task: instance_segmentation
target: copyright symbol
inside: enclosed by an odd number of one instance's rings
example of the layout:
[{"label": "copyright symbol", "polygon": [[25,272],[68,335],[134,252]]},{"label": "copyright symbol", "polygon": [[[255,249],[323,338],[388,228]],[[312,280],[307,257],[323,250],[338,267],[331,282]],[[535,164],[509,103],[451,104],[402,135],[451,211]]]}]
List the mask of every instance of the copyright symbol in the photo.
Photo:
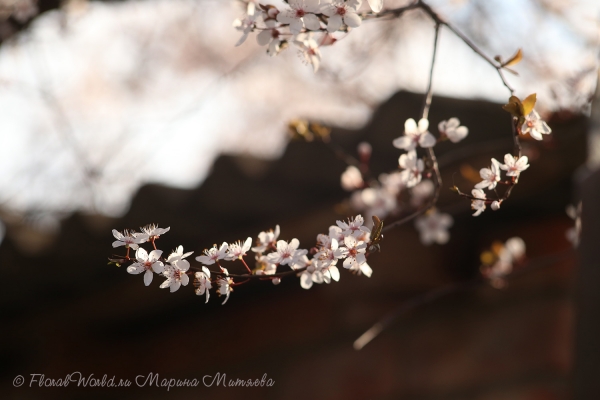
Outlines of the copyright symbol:
[{"label": "copyright symbol", "polygon": [[19,387],[23,385],[24,381],[24,377],[20,375],[19,375],[15,377],[13,381],[13,386],[15,387]]}]

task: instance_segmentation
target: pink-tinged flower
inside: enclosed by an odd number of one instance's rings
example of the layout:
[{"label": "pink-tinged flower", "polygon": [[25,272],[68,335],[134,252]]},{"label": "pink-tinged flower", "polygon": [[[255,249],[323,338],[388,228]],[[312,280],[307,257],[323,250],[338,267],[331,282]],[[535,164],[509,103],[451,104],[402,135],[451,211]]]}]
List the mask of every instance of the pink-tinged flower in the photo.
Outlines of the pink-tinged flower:
[{"label": "pink-tinged flower", "polygon": [[438,124],[438,128],[441,135],[445,135],[451,142],[456,143],[460,141],[465,138],[468,134],[468,128],[464,126],[460,126],[460,121],[456,118],[451,118],[446,121],[442,121]]},{"label": "pink-tinged flower", "polygon": [[349,269],[355,264],[358,264],[358,266],[366,262],[366,258],[365,254],[367,245],[365,242],[357,240],[354,236],[345,236],[344,243],[346,247],[344,254],[346,258],[343,263],[343,267]]},{"label": "pink-tinged flower", "polygon": [[472,199],[471,208],[477,211],[472,215],[475,216],[479,216],[486,208],[486,202],[485,204],[486,197],[485,193],[480,189],[473,189],[472,191],[472,195],[475,199]]},{"label": "pink-tinged flower", "polygon": [[189,262],[186,260],[176,259],[170,264],[166,264],[163,274],[167,279],[160,285],[160,289],[169,287],[171,294],[179,289],[181,285],[186,286],[189,282],[189,278],[187,272],[190,266]]},{"label": "pink-tinged flower", "polygon": [[278,224],[274,230],[264,231],[259,233],[258,238],[258,245],[252,248],[253,252],[261,253],[271,247],[275,248],[277,239],[280,234],[280,228]]},{"label": "pink-tinged flower", "polygon": [[500,165],[500,169],[507,171],[506,176],[519,176],[521,172],[529,168],[528,160],[528,156],[523,156],[517,159],[517,158],[510,154],[506,154],[504,158],[504,164]]},{"label": "pink-tinged flower", "polygon": [[268,45],[268,54],[271,56],[277,55],[280,51],[281,37],[281,33],[279,29],[277,29],[277,25],[275,21],[271,19],[264,21],[267,28],[259,33],[256,38],[259,45],[263,46]]},{"label": "pink-tinged flower", "polygon": [[252,242],[252,238],[249,236],[243,244],[239,241],[228,246],[226,260],[232,260],[242,259],[243,256],[245,256],[247,251],[250,250]]},{"label": "pink-tinged flower", "polygon": [[196,284],[197,286],[195,290],[196,295],[206,295],[206,299],[205,304],[209,301],[210,294],[210,290],[212,286],[210,279],[211,273],[207,267],[203,266],[201,272],[195,272]]},{"label": "pink-tinged flower", "polygon": [[164,228],[160,228],[155,224],[150,224],[146,226],[142,228],[141,227],[142,232],[148,236],[148,240],[158,239],[160,236],[166,233],[170,230],[170,227]]},{"label": "pink-tinged flower", "polygon": [[492,163],[490,168],[482,168],[480,171],[480,175],[483,181],[475,185],[475,188],[480,189],[486,188],[492,190],[497,186],[497,182],[499,182],[501,177],[500,166],[499,162],[493,157],[491,160]]},{"label": "pink-tinged flower", "polygon": [[410,118],[405,123],[405,128],[404,135],[397,138],[393,141],[394,147],[408,151],[413,151],[418,144],[423,148],[428,148],[433,147],[436,143],[435,137],[428,131],[429,123],[428,119],[421,119],[417,124],[414,119]]},{"label": "pink-tinged flower", "polygon": [[315,31],[320,29],[320,22],[317,16],[313,13],[319,13],[319,0],[289,0],[290,9],[280,12],[277,16],[277,21],[284,24],[289,24],[290,30],[292,34],[299,34],[304,26],[306,29]]},{"label": "pink-tinged flower", "polygon": [[149,255],[146,250],[142,248],[138,248],[136,252],[136,262],[127,268],[127,272],[131,274],[139,274],[145,271],[144,278],[144,282],[146,286],[149,286],[153,278],[153,271],[156,273],[163,273],[164,269],[164,265],[159,259],[162,254],[162,250],[152,250]]},{"label": "pink-tinged flower", "polygon": [[435,211],[415,219],[415,224],[420,234],[420,240],[425,245],[429,245],[433,243],[443,244],[447,243],[450,237],[448,230],[453,224],[453,219],[449,214],[441,213]]},{"label": "pink-tinged flower", "polygon": [[344,190],[348,191],[352,191],[363,187],[364,183],[361,172],[357,167],[353,166],[348,166],[341,176],[341,185]]},{"label": "pink-tinged flower", "polygon": [[336,221],[336,223],[343,231],[344,236],[348,236],[350,235],[356,238],[362,235],[364,231],[370,233],[370,229],[365,226],[363,226],[364,222],[364,218],[360,214],[353,218],[349,218],[347,223],[342,221]]},{"label": "pink-tinged flower", "polygon": [[298,239],[294,238],[289,243],[280,239],[277,243],[277,250],[274,252],[267,255],[268,261],[275,264],[284,265],[288,265],[292,266],[301,257],[308,252],[305,250],[298,250],[299,243]]},{"label": "pink-tinged flower", "polygon": [[361,22],[361,17],[357,14],[356,9],[352,4],[342,1],[334,1],[332,4],[324,5],[322,9],[323,14],[329,17],[327,27],[328,32],[335,32],[341,27],[343,23],[352,28],[360,26]]},{"label": "pink-tinged flower", "polygon": [[124,246],[132,248],[133,250],[137,250],[140,246],[137,244],[143,243],[147,241],[147,236],[144,234],[129,231],[125,230],[123,234],[114,229],[113,228],[112,232],[115,239],[118,239],[112,243],[112,247],[115,248],[120,246]]},{"label": "pink-tinged flower", "polygon": [[552,132],[550,128],[547,123],[542,120],[539,115],[534,109],[525,117],[525,122],[521,126],[521,133],[525,134],[529,133],[534,139],[542,141],[544,134],[549,134]]},{"label": "pink-tinged flower", "polygon": [[416,151],[412,150],[406,154],[402,154],[399,158],[399,166],[404,169],[401,173],[401,178],[404,182],[407,188],[415,187],[422,179],[422,174],[421,174],[424,169],[424,163],[422,159],[418,159],[417,156]]},{"label": "pink-tinged flower", "polygon": [[221,259],[226,259],[227,255],[228,244],[224,241],[218,250],[215,244],[211,249],[205,249],[204,251],[205,255],[199,256],[195,259],[205,265],[211,265]]},{"label": "pink-tinged flower", "polygon": [[339,244],[336,239],[332,239],[329,247],[323,247],[316,253],[314,257],[315,263],[319,268],[325,268],[337,264],[338,260],[345,256],[345,249],[339,248]]},{"label": "pink-tinged flower", "polygon": [[301,34],[296,37],[296,39],[294,42],[300,49],[300,54],[304,61],[308,65],[312,65],[314,72],[317,72],[319,68],[321,60],[321,56],[319,46],[316,41],[312,39],[309,35]]}]

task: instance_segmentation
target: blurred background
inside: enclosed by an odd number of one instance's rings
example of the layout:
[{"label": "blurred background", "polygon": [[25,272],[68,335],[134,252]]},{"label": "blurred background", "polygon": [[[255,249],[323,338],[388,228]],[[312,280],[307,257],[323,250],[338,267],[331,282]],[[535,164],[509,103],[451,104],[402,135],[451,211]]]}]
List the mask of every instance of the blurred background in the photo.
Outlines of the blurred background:
[{"label": "blurred background", "polygon": [[[0,393],[5,398],[203,397],[207,398],[448,399],[571,399],[576,387],[591,389],[576,380],[598,371],[596,361],[577,374],[579,362],[576,322],[595,312],[593,275],[585,288],[576,283],[576,258],[564,234],[574,223],[563,210],[584,196],[580,190],[600,161],[594,94],[597,78],[599,4],[593,0],[433,1],[428,3],[488,53],[507,59],[522,47],[525,58],[508,78],[521,98],[537,92],[537,108],[554,130],[548,141],[523,143],[532,166],[501,211],[471,218],[469,204],[443,189],[439,208],[455,216],[449,244],[422,246],[412,223],[390,232],[370,262],[375,272],[371,279],[343,274],[340,283],[303,290],[293,277],[276,287],[264,282],[239,287],[224,307],[216,298],[206,305],[187,287],[171,295],[106,262],[113,251],[111,229],[137,228],[152,222],[172,229],[158,243],[165,252],[181,244],[195,256],[214,243],[239,240],[280,224],[285,241],[297,237],[306,248],[335,221],[353,213],[343,206],[348,195],[339,185],[344,166],[322,142],[291,141],[286,124],[297,117],[333,126],[332,140],[352,155],[362,140],[373,144],[372,171],[377,174],[395,169],[399,152],[390,142],[402,133],[405,119],[420,116],[433,42],[433,23],[417,10],[393,21],[367,21],[333,46],[322,48],[322,67],[315,75],[292,48],[270,58],[252,34],[241,47],[233,47],[240,35],[231,24],[245,12],[240,2],[224,0],[70,1],[0,0],[0,269],[6,281],[0,293]],[[509,96],[494,70],[449,31],[442,29],[433,86],[432,124],[456,116],[471,130],[465,142],[438,146],[444,186],[469,187],[468,174],[511,150],[509,119],[500,106]],[[542,267],[514,279],[503,291],[485,287],[453,294],[406,314],[359,353],[351,343],[382,316],[416,295],[477,276],[481,251],[514,235],[525,239],[529,260],[545,260]],[[265,373],[276,382],[273,388],[117,389],[12,388],[14,376],[41,373],[57,379],[73,371],[131,379],[151,372],[180,379],[225,373],[231,378],[260,378]],[[594,399],[592,392],[580,389],[579,399]],[[597,232],[589,230],[587,244],[598,239]],[[385,1],[390,8],[406,2]],[[584,328],[589,337],[597,326]]]}]

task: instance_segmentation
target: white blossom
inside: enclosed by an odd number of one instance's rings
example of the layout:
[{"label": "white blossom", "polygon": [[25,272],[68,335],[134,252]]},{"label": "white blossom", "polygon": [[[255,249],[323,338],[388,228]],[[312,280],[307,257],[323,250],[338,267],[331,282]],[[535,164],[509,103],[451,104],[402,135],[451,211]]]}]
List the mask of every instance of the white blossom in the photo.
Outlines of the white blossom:
[{"label": "white blossom", "polygon": [[289,243],[283,240],[279,240],[277,243],[277,249],[275,252],[268,254],[267,258],[269,262],[276,264],[283,265],[288,265],[292,266],[301,257],[308,252],[305,250],[298,250],[299,243],[298,239],[294,238]]},{"label": "white blossom", "polygon": [[271,56],[277,55],[280,50],[281,38],[281,33],[277,27],[277,23],[273,20],[270,19],[265,21],[266,29],[262,30],[256,37],[258,44],[262,46],[268,45],[268,54]]},{"label": "white blossom", "polygon": [[240,241],[229,245],[227,251],[227,255],[224,259],[234,261],[232,260],[242,259],[243,256],[245,256],[247,251],[250,250],[252,242],[252,238],[248,237],[244,243]]},{"label": "white blossom", "polygon": [[364,222],[362,215],[360,214],[353,218],[349,218],[347,223],[342,221],[336,221],[336,223],[343,231],[344,236],[348,236],[350,235],[355,237],[361,236],[365,231],[370,233],[370,229],[365,226],[363,226]]},{"label": "white blossom", "polygon": [[393,143],[394,147],[408,151],[412,151],[419,145],[424,148],[428,148],[433,147],[436,143],[435,137],[428,131],[429,123],[428,119],[421,119],[417,124],[414,119],[410,118],[405,123],[404,135],[394,139]]},{"label": "white blossom", "polygon": [[406,154],[402,154],[399,158],[399,166],[404,169],[401,173],[401,177],[405,183],[406,187],[410,188],[415,186],[420,182],[422,178],[422,174],[421,174],[424,169],[424,164],[422,159],[418,159],[417,156],[416,151],[412,150]]},{"label": "white blossom", "polygon": [[422,216],[416,219],[415,224],[420,234],[420,240],[425,245],[429,245],[433,243],[443,244],[447,243],[450,237],[448,230],[453,224],[453,219],[449,214],[439,213],[437,210]]},{"label": "white blossom", "polygon": [[345,250],[344,255],[346,258],[343,263],[343,267],[347,269],[351,269],[354,265],[359,266],[366,262],[366,256],[365,254],[367,245],[365,242],[357,240],[354,236],[345,236],[344,243],[346,247]]},{"label": "white blossom", "polygon": [[491,160],[492,163],[490,168],[482,168],[480,171],[480,175],[483,181],[475,185],[475,188],[480,189],[486,188],[492,190],[496,187],[501,178],[500,165],[498,161],[494,157]]},{"label": "white blossom", "polygon": [[293,34],[299,34],[301,31],[304,26],[308,30],[320,30],[320,22],[318,18],[314,13],[318,13],[320,11],[319,0],[289,0],[290,9],[284,10],[277,15],[277,21],[278,21],[284,24],[289,24],[290,30]]},{"label": "white blossom", "polygon": [[335,32],[341,27],[343,23],[349,27],[355,28],[361,25],[361,17],[357,14],[356,9],[351,3],[337,0],[331,4],[325,5],[322,9],[323,14],[329,17],[327,27],[328,32]]},{"label": "white blossom", "polygon": [[137,250],[139,247],[138,243],[143,243],[147,241],[147,236],[144,234],[142,234],[125,230],[123,234],[114,229],[113,228],[112,232],[115,239],[118,239],[111,244],[113,248],[124,246],[132,248],[133,250]]},{"label": "white blossom", "polygon": [[529,168],[528,160],[528,156],[523,156],[518,159],[511,154],[506,154],[504,158],[505,163],[500,165],[500,169],[507,171],[506,176],[519,176],[521,172]]},{"label": "white blossom", "polygon": [[320,66],[321,56],[318,44],[310,35],[302,34],[297,36],[294,42],[300,49],[300,53],[304,60],[307,65],[312,65],[314,72],[317,72]]},{"label": "white blossom", "polygon": [[210,294],[210,290],[212,286],[210,279],[211,273],[207,267],[203,266],[201,271],[195,273],[196,283],[197,281],[197,286],[195,290],[196,295],[206,295],[206,299],[205,304],[209,301]]},{"label": "white blossom", "polygon": [[262,253],[270,247],[275,248],[277,239],[280,234],[280,229],[279,225],[276,225],[275,230],[265,231],[259,233],[258,238],[258,245],[252,248],[253,252]]},{"label": "white blossom", "polygon": [[149,286],[153,278],[153,271],[156,273],[163,273],[164,269],[163,263],[159,260],[162,254],[162,250],[152,250],[149,255],[146,250],[140,247],[136,252],[136,262],[127,268],[127,272],[131,274],[138,274],[145,271],[144,278],[144,282],[146,286]]},{"label": "white blossom", "polygon": [[525,134],[529,133],[534,139],[538,140],[542,140],[544,134],[549,134],[552,132],[550,128],[547,123],[542,120],[539,115],[534,109],[525,117],[525,121],[521,127],[521,133]]},{"label": "white blossom", "polygon": [[456,118],[451,118],[446,121],[441,121],[438,125],[438,127],[440,134],[445,135],[451,142],[456,143],[460,141],[465,138],[468,134],[468,128],[464,126],[460,126],[460,121]]},{"label": "white blossom", "polygon": [[371,8],[373,12],[378,13],[382,10],[383,6],[383,0],[367,0],[369,5]]},{"label": "white blossom", "polygon": [[189,276],[186,274],[190,266],[189,262],[186,260],[176,259],[171,263],[166,265],[163,274],[167,279],[160,285],[160,289],[169,287],[171,294],[179,289],[181,285],[186,286],[189,282]]},{"label": "white blossom", "polygon": [[218,250],[215,244],[211,249],[204,250],[205,255],[199,256],[195,259],[205,265],[211,265],[221,259],[226,259],[227,255],[228,244],[224,241]]},{"label": "white blossom", "polygon": [[475,216],[479,216],[486,208],[486,202],[485,204],[486,197],[485,193],[480,189],[473,189],[472,192],[472,196],[475,198],[472,201],[471,208],[477,211],[472,215]]},{"label": "white blossom", "polygon": [[151,240],[159,238],[162,235],[166,233],[170,230],[170,227],[164,228],[160,228],[155,224],[150,224],[146,226],[142,228],[141,227],[142,232],[148,236],[148,240]]},{"label": "white blossom", "polygon": [[230,294],[232,290],[231,285],[233,282],[231,278],[223,278],[219,277],[216,283],[217,283],[218,287],[217,291],[219,295],[220,296],[225,296],[225,298],[221,305],[223,305],[228,301]]}]

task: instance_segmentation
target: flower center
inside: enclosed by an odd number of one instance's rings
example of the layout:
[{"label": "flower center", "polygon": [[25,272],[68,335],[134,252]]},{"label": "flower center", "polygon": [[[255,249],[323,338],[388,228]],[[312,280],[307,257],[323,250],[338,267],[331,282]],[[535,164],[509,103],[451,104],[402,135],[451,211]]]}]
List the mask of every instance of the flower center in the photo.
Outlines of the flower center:
[{"label": "flower center", "polygon": [[341,16],[344,16],[346,13],[346,8],[343,6],[337,6],[336,13]]},{"label": "flower center", "polygon": [[306,14],[306,12],[302,9],[297,9],[295,14],[296,16],[296,18],[301,18],[305,16]]}]

